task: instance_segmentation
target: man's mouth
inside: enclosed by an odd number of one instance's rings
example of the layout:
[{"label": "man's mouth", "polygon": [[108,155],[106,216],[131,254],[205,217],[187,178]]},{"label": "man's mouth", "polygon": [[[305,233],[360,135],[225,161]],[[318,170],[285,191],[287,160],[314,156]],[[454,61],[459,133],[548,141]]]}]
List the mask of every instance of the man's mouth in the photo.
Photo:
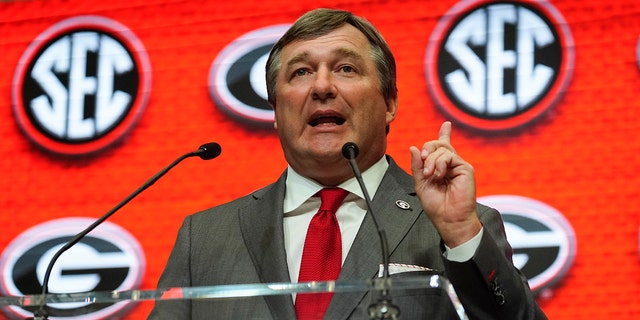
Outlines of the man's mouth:
[{"label": "man's mouth", "polygon": [[311,120],[309,123],[312,127],[315,127],[321,124],[329,124],[342,125],[345,121],[345,119],[341,117],[337,116],[320,116]]}]

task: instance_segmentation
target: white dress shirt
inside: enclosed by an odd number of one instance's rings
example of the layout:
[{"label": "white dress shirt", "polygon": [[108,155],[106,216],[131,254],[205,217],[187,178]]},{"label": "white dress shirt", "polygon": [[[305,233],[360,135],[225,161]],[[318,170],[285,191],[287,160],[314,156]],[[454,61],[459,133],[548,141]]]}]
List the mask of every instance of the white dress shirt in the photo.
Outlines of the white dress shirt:
[{"label": "white dress shirt", "polygon": [[[303,177],[288,166],[287,173],[284,204],[284,238],[289,272],[292,283],[297,283],[306,234],[310,221],[320,206],[320,198],[314,195],[324,187],[313,180]],[[337,186],[350,192],[336,213],[341,232],[342,246],[342,262],[343,264],[367,211],[366,203],[362,192],[357,181],[354,177]],[[379,161],[362,173],[363,181],[372,200],[389,165],[384,156]],[[455,248],[446,248],[445,257],[450,260],[460,262],[468,260],[473,256],[479,244],[482,233],[482,229],[479,234],[467,242]]]}]

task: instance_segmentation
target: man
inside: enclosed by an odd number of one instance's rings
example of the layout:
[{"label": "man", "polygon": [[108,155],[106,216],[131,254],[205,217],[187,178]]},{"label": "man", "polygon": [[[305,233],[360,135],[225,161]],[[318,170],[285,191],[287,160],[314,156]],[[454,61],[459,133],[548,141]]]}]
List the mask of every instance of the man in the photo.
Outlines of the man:
[{"label": "man", "polygon": [[[366,203],[352,171],[341,150],[345,142],[354,142],[360,149],[357,162],[368,190],[371,194],[378,222],[386,231],[391,263],[427,267],[441,273],[451,281],[470,319],[546,319],[534,300],[525,279],[511,263],[512,250],[506,240],[502,221],[497,211],[476,203],[473,167],[458,156],[450,143],[451,123],[445,122],[441,127],[438,139],[410,149],[412,177],[399,168],[390,157],[386,156],[386,136],[398,106],[394,58],[384,40],[368,21],[340,10],[318,9],[302,15],[273,48],[266,64],[268,99],[275,112],[275,126],[289,167],[275,183],[244,197],[186,218],[159,284],[158,288],[250,283],[299,282],[302,272],[306,233],[320,204],[316,193],[326,187],[336,187],[350,191],[335,214],[339,224],[341,253],[338,281],[365,280],[377,277],[381,258],[377,231],[370,216],[366,214]],[[303,296],[276,295],[263,297],[158,302],[149,317],[155,319],[217,318],[228,319],[295,319]],[[437,291],[393,290],[392,303],[398,306],[403,319],[456,319],[457,315],[446,295]],[[368,319],[367,308],[376,295],[369,292],[335,293],[318,317],[329,319]]]}]

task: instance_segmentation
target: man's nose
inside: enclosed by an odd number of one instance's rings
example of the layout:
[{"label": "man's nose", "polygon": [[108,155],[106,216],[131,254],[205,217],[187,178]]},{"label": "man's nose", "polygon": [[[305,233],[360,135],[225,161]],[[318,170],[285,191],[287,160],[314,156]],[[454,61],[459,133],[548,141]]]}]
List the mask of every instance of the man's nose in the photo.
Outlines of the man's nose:
[{"label": "man's nose", "polygon": [[335,86],[335,82],[333,81],[333,77],[332,73],[328,70],[323,68],[318,70],[314,79],[312,86],[312,97],[315,99],[325,100],[326,99],[335,98],[337,91]]}]

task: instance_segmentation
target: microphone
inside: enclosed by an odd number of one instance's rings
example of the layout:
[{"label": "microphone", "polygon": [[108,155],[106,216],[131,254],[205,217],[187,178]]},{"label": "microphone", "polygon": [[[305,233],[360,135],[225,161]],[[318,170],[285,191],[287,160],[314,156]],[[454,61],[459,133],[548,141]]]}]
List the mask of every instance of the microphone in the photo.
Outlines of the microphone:
[{"label": "microphone", "polygon": [[48,292],[48,284],[54,264],[62,254],[78,242],[90,232],[143,191],[152,185],[163,176],[171,169],[183,160],[190,157],[198,156],[204,160],[209,160],[215,158],[221,154],[221,148],[219,144],[214,142],[210,142],[202,145],[195,151],[187,153],[179,157],[166,167],[152,177],[136,190],[89,226],[77,234],[60,249],[55,254],[50,261],[48,265],[44,276],[41,299],[39,307],[34,313],[34,320],[44,320],[48,319],[48,314],[46,306],[46,296]]},{"label": "microphone", "polygon": [[373,222],[377,230],[381,245],[383,266],[383,277],[384,283],[381,291],[381,295],[377,302],[370,305],[368,309],[370,319],[398,319],[400,312],[399,308],[392,304],[390,295],[387,288],[389,281],[389,256],[387,240],[384,230],[380,226],[377,221],[373,209],[372,203],[355,158],[359,155],[359,148],[354,142],[348,142],[343,145],[342,151],[343,155],[349,162],[355,177],[364,195],[367,208],[371,216]]},{"label": "microphone", "polygon": [[218,143],[212,142],[201,145],[198,150],[194,152],[195,154],[193,155],[197,155],[203,160],[209,160],[218,157],[221,153],[221,147]]}]

